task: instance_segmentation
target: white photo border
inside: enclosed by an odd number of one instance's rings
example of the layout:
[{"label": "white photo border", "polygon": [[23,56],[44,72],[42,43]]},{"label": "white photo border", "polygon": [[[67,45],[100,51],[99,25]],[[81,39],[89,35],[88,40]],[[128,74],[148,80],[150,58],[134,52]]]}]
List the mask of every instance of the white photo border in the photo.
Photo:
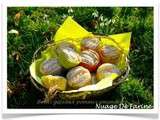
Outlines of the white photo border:
[{"label": "white photo border", "polygon": [[[158,40],[158,4],[153,2],[145,2],[137,0],[132,1],[120,0],[119,2],[114,0],[109,3],[107,2],[109,1],[101,0],[85,0],[87,1],[80,0],[74,1],[76,0],[69,0],[71,2],[68,2],[68,0],[62,0],[60,2],[56,1],[49,1],[45,0],[45,2],[40,0],[41,1],[34,1],[34,2],[29,0],[27,1],[17,1],[11,0],[13,1],[4,1],[3,5],[2,6],[2,12],[1,10],[2,16],[2,38],[0,42],[1,48],[1,70],[0,75],[2,82],[1,86],[2,96],[1,95],[2,101],[2,113],[13,114],[21,113],[24,114],[64,114],[69,113],[76,114],[74,113],[95,114],[93,113],[100,114],[105,114],[109,113],[116,114],[127,114],[125,113],[134,114],[141,114],[145,113],[149,114],[158,113],[158,78],[159,80],[158,68],[159,64],[158,59],[158,51],[160,46],[160,42]],[[7,106],[7,81],[6,83],[7,77],[7,7],[28,7],[26,6],[31,7],[29,6],[38,7],[83,7],[133,7],[153,7],[154,9],[154,108],[152,109],[8,109]],[[82,4],[80,3],[84,3],[84,5]]]}]

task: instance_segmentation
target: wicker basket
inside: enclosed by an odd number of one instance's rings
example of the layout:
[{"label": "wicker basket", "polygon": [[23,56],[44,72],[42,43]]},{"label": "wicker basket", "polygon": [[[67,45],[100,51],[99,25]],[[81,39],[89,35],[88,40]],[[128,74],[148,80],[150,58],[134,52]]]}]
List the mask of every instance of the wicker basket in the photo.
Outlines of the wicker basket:
[{"label": "wicker basket", "polygon": [[[48,101],[53,101],[53,96],[55,97],[55,94],[57,98],[58,96],[58,99],[69,99],[73,100],[78,99],[86,99],[86,97],[92,96],[96,96],[104,93],[109,91],[125,81],[128,76],[130,69],[129,62],[127,58],[127,55],[125,58],[126,66],[124,70],[123,70],[121,75],[116,78],[113,82],[111,87],[107,87],[107,88],[95,91],[76,91],[68,92],[58,91],[56,90],[52,93],[50,93],[54,95],[51,97],[50,96],[48,92],[48,90],[46,90],[43,86],[36,82],[32,76],[31,77],[31,81],[38,90],[45,94],[46,98],[47,101],[50,102]],[[50,42],[42,46],[38,49],[35,52],[33,56],[32,62],[33,60],[33,62],[40,57],[41,53],[41,51],[45,50],[48,46],[52,46],[56,45],[52,42],[51,44]],[[114,42],[122,51],[123,53],[123,50],[118,44],[115,40],[107,36],[99,36],[95,35],[94,37],[97,37],[101,39],[102,38],[106,38]]]}]

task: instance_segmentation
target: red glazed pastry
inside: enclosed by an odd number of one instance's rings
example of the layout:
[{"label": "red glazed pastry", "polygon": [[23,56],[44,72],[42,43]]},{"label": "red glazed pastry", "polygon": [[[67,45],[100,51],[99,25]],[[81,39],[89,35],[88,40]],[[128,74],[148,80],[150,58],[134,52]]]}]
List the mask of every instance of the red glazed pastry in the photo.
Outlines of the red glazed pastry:
[{"label": "red glazed pastry", "polygon": [[81,66],[77,66],[79,67],[72,68],[67,74],[68,86],[74,89],[77,89],[85,86],[91,84],[91,75],[89,71],[87,71],[89,70]]},{"label": "red glazed pastry", "polygon": [[113,46],[107,45],[105,46],[103,46],[103,47],[99,49],[99,54],[102,62],[104,63],[108,63],[117,64],[118,63],[121,56],[121,53],[119,49]]},{"label": "red glazed pastry", "polygon": [[81,46],[82,50],[88,49],[97,50],[99,45],[99,38],[95,37],[91,38],[86,38],[81,41]]},{"label": "red glazed pastry", "polygon": [[100,61],[100,59],[98,53],[90,49],[91,50],[88,50],[82,51],[81,56],[81,61],[80,65],[86,68],[90,71],[91,71],[91,72],[96,70],[99,65]]}]

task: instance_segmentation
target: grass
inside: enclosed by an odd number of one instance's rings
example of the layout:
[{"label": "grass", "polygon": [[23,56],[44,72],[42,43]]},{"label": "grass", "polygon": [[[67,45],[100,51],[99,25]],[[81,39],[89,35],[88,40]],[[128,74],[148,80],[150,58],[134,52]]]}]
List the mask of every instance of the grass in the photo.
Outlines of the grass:
[{"label": "grass", "polygon": [[[15,29],[19,33],[7,33],[7,50],[8,58],[7,62],[8,72],[8,79],[12,87],[13,94],[8,96],[8,108],[16,108],[33,107],[37,105],[37,101],[43,98],[43,94],[34,88],[30,81],[29,65],[30,65],[32,61],[32,57],[35,51],[39,47],[52,39],[52,37],[68,15],[73,16],[74,19],[86,29],[94,33],[106,35],[132,31],[132,35],[130,51],[129,57],[131,69],[128,81],[110,92],[98,97],[94,100],[100,100],[111,101],[119,103],[128,103],[153,105],[153,8],[146,7],[142,8],[131,8],[127,7],[107,8],[100,7],[96,8],[95,7],[81,8],[49,8],[27,7],[8,7],[8,13],[7,20],[8,28],[7,26],[8,31]],[[42,107],[40,105],[37,106]]]}]

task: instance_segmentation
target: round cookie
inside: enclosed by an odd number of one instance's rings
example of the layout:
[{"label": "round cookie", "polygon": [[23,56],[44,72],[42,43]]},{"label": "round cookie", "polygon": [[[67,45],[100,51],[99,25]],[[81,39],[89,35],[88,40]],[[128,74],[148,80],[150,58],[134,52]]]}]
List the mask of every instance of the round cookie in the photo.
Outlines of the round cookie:
[{"label": "round cookie", "polygon": [[67,74],[68,86],[74,89],[77,89],[83,87],[92,83],[91,79],[91,75],[88,69],[85,68],[81,66],[77,66],[77,67],[71,69]]}]

